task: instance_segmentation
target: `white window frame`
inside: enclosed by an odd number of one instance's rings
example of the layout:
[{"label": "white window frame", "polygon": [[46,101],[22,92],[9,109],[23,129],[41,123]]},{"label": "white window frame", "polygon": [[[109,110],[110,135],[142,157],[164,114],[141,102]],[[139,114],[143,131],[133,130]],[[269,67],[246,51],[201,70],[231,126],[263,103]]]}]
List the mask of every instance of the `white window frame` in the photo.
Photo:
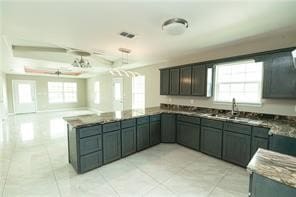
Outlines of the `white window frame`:
[{"label": "white window frame", "polygon": [[[262,98],[263,70],[263,63],[261,62],[256,62],[253,60],[246,60],[242,61],[238,61],[236,62],[224,63],[215,65],[215,73],[214,92],[214,103],[219,104],[231,104],[232,102],[232,98],[231,98],[228,100],[221,100],[218,98],[219,90],[219,85],[224,84],[256,84],[258,85],[257,100],[254,102],[241,101],[237,98],[235,98],[237,103],[247,106],[261,106],[262,104]],[[261,77],[259,80],[247,81],[241,80],[243,81],[229,82],[218,82],[219,80],[219,74],[217,68],[220,66],[234,66],[244,64],[258,64],[258,66],[260,66]]]},{"label": "white window frame", "polygon": [[[49,81],[47,86],[48,88],[48,103],[51,104],[57,104],[68,103],[66,104],[73,103],[77,103],[78,101],[78,90],[77,83],[75,82],[55,82]],[[54,91],[50,90],[49,85],[50,87],[50,83],[57,83],[61,85],[62,87],[63,88],[59,91]],[[60,101],[51,101],[50,96],[51,93],[60,93],[62,96]],[[67,85],[68,84],[75,84],[75,88],[74,91],[66,90],[65,85]],[[70,93],[75,94],[75,98],[73,100],[67,101],[66,97],[67,96],[65,95]]]},{"label": "white window frame", "polygon": [[[143,75],[139,75],[141,76],[136,76],[132,78],[132,109],[141,109],[145,108],[145,76]],[[141,90],[137,90],[136,87],[136,79],[137,77],[141,77],[143,80],[143,89]],[[143,102],[142,106],[138,106],[137,101],[136,102],[137,98],[138,95],[142,95]]]},{"label": "white window frame", "polygon": [[94,86],[94,103],[96,104],[100,104],[100,81],[95,81]]}]

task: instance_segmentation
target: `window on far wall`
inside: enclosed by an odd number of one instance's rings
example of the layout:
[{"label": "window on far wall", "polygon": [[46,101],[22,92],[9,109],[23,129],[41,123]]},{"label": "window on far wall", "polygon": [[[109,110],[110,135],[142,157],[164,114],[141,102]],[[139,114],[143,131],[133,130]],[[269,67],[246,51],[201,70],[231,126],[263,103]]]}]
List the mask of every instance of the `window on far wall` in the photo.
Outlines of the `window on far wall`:
[{"label": "window on far wall", "polygon": [[255,104],[261,104],[262,80],[263,65],[262,62],[255,62],[250,60],[248,61],[244,61],[231,63],[221,64],[216,65],[215,91],[214,100],[217,102],[231,102],[234,97],[238,103]]},{"label": "window on far wall", "polygon": [[94,102],[97,104],[101,103],[100,102],[100,82],[98,81],[96,81],[94,85],[94,89],[95,95]]},{"label": "window on far wall", "polygon": [[77,83],[73,82],[48,82],[48,97],[49,103],[73,103],[77,102]]},{"label": "window on far wall", "polygon": [[145,76],[137,76],[132,78],[132,108],[135,109],[140,109],[145,107]]}]

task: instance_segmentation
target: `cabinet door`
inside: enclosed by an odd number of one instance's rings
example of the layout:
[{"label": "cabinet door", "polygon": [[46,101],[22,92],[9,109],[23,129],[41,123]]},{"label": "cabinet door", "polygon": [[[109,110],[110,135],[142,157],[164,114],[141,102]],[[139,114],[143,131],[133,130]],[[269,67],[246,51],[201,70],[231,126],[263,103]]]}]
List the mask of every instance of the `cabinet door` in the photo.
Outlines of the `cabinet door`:
[{"label": "cabinet door", "polygon": [[104,164],[111,162],[120,158],[121,156],[121,143],[120,134],[120,130],[115,131],[106,133],[103,134],[103,158]]},{"label": "cabinet door", "polygon": [[251,157],[255,154],[258,148],[261,148],[268,149],[268,140],[267,138],[253,137],[252,138],[252,142],[251,153]]},{"label": "cabinet door", "polygon": [[271,150],[285,154],[292,155],[292,156],[296,156],[296,138],[289,137],[277,135],[273,135],[271,136],[270,137],[270,142],[269,146],[270,150]]},{"label": "cabinet door", "polygon": [[136,152],[136,127],[131,127],[129,128],[125,128],[121,130],[122,144],[122,157],[124,157],[133,153]]},{"label": "cabinet door", "polygon": [[192,67],[192,95],[199,96],[205,96],[206,94],[206,81],[207,83],[206,73],[207,69],[205,65],[195,65],[193,66]]},{"label": "cabinet door", "polygon": [[296,98],[296,70],[293,65],[293,60],[291,52],[282,52],[273,55],[264,61],[264,69],[263,92],[263,98]]},{"label": "cabinet door", "polygon": [[148,147],[149,147],[150,143],[149,138],[150,135],[149,130],[149,123],[144,123],[146,124],[137,125],[137,151],[143,150],[144,149]]},{"label": "cabinet door", "polygon": [[188,66],[180,68],[180,95],[191,95],[191,66]]},{"label": "cabinet door", "polygon": [[161,117],[161,142],[172,143],[174,143],[176,140],[176,122],[175,124],[176,118],[174,114],[162,114]]},{"label": "cabinet door", "polygon": [[180,69],[178,68],[173,68],[175,69],[170,69],[170,95],[179,95],[180,77]]},{"label": "cabinet door", "polygon": [[169,87],[170,79],[169,81],[170,74],[169,69],[164,69],[166,70],[160,70],[160,95],[168,95],[169,93]]},{"label": "cabinet door", "polygon": [[151,146],[156,145],[160,143],[161,132],[160,127],[161,129],[160,121],[156,121],[154,122],[150,122],[150,144]]},{"label": "cabinet door", "polygon": [[224,131],[223,138],[223,159],[230,162],[240,165],[244,167],[247,165],[250,159],[250,136],[242,134],[229,132],[228,131]]},{"label": "cabinet door", "polygon": [[200,132],[200,126],[198,125],[182,122],[179,121],[177,124],[177,141],[178,143],[183,145],[194,149],[199,150]]},{"label": "cabinet door", "polygon": [[214,128],[206,127],[202,127],[201,130],[201,152],[203,152],[209,155],[221,158],[222,154],[222,131],[223,130]]}]

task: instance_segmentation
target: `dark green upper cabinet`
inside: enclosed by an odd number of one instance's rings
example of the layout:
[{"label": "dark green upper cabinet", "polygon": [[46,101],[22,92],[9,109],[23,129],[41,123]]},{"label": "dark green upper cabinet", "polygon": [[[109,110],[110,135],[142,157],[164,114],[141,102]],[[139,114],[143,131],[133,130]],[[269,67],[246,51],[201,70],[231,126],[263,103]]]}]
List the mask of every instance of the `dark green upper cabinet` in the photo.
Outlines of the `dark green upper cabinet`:
[{"label": "dark green upper cabinet", "polygon": [[170,73],[169,69],[163,69],[165,70],[160,70],[160,95],[167,95],[169,94],[169,90],[170,84],[169,86],[170,81],[169,79]]},{"label": "dark green upper cabinet", "polygon": [[190,65],[188,66],[187,66],[180,68],[180,95],[184,95],[186,96],[191,95],[191,71],[192,67]]},{"label": "dark green upper cabinet", "polygon": [[195,65],[193,66],[192,67],[192,86],[191,84],[192,91],[192,95],[197,96],[205,96],[207,88],[206,90],[207,77],[206,75],[207,71],[207,67],[204,65]]},{"label": "dark green upper cabinet", "polygon": [[296,69],[294,66],[292,57],[291,52],[279,52],[281,53],[276,53],[272,55],[267,56],[263,58],[264,66],[264,70],[263,91],[263,98],[288,99],[296,98]]},{"label": "dark green upper cabinet", "polygon": [[180,87],[180,69],[178,68],[172,68],[174,69],[170,69],[170,90],[169,94],[172,95],[179,95],[180,91],[179,93]]}]

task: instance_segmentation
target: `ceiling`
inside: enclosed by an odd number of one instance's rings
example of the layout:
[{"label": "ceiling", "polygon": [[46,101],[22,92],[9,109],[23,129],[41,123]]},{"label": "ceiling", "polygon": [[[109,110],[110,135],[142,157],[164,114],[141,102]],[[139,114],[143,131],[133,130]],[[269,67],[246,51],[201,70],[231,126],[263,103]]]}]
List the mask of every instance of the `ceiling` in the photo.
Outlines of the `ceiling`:
[{"label": "ceiling", "polygon": [[[192,1],[170,1],[166,0],[152,1],[145,0],[135,1],[50,1],[1,1],[2,21],[2,37],[7,51],[3,53],[6,57],[5,72],[22,73],[24,65],[51,67],[70,67],[75,57],[69,54],[30,52],[15,52],[11,50],[11,45],[47,46],[75,48],[93,52],[102,52],[102,55],[92,56],[88,59],[94,66],[89,73],[79,77],[89,77],[96,73],[105,72],[111,68],[120,65],[121,55],[117,48],[123,47],[133,50],[129,56],[129,64],[124,66],[127,69],[162,62],[193,53],[196,51],[249,37],[261,36],[273,31],[296,26],[296,14],[295,9],[296,1],[285,1],[273,0],[267,1],[253,0],[237,0],[228,1],[224,0]],[[173,17],[185,18],[189,24],[189,28],[182,36],[171,36],[162,31],[161,26],[164,21]],[[122,30],[137,35],[132,39],[128,39],[118,35]],[[113,64],[107,64],[101,59],[111,61]]]}]

